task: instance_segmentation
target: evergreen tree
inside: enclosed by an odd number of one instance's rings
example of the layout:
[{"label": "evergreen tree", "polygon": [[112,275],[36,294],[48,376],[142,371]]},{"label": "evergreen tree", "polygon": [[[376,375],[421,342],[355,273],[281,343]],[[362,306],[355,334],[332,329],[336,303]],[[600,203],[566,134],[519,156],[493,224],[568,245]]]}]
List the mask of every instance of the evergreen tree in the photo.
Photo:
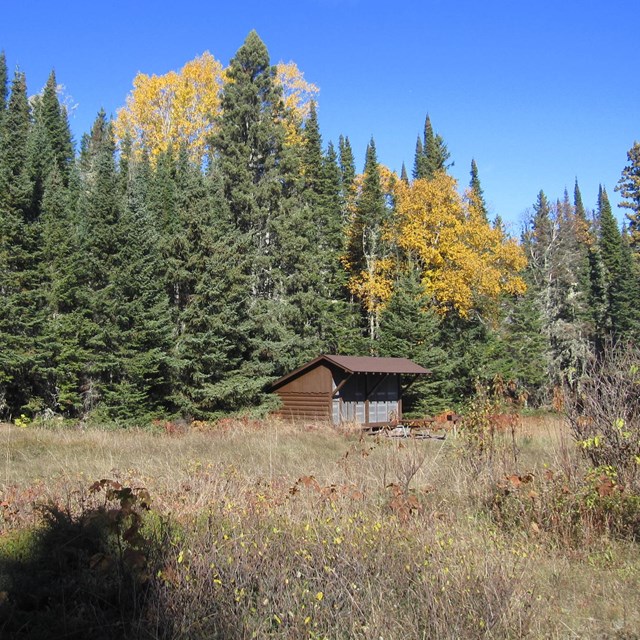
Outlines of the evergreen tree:
[{"label": "evergreen tree", "polygon": [[44,334],[44,342],[46,346],[47,374],[48,387],[45,399],[47,406],[53,411],[72,416],[80,413],[82,407],[81,382],[83,369],[86,358],[79,339],[86,324],[83,306],[85,299],[81,292],[82,277],[81,252],[79,241],[76,201],[79,188],[77,177],[74,173],[69,185],[65,187],[65,180],[55,165],[47,176],[42,199],[44,280],[46,284],[47,318]]},{"label": "evergreen tree", "polygon": [[451,369],[449,378],[450,386],[448,393],[454,407],[460,407],[475,391],[477,383],[491,381],[494,371],[489,358],[492,347],[492,336],[488,325],[476,313],[465,318],[454,312],[450,312],[442,319],[441,328],[441,344],[445,345],[447,362]]},{"label": "evergreen tree", "polygon": [[104,401],[114,391],[121,378],[118,356],[120,337],[117,325],[119,312],[115,303],[111,276],[118,263],[120,250],[118,228],[124,205],[115,163],[115,150],[110,123],[102,110],[94,122],[90,136],[85,136],[80,161],[81,190],[77,205],[78,233],[78,251],[74,257],[74,270],[80,274],[77,293],[78,350],[81,354],[82,368],[79,375],[79,398],[82,405],[75,408],[84,418],[88,418],[101,404],[105,410]]},{"label": "evergreen tree", "polygon": [[4,126],[4,119],[7,106],[8,95],[8,76],[5,53],[1,50],[0,55],[0,150],[3,145],[2,141]]},{"label": "evergreen tree", "polygon": [[586,210],[584,206],[582,197],[577,178],[576,177],[574,188],[574,206],[575,214],[578,220],[584,221],[586,226],[587,220],[587,215]]},{"label": "evergreen tree", "polygon": [[252,245],[253,255],[250,261],[252,296],[268,298],[274,293],[273,269],[270,258],[273,254],[273,220],[279,213],[282,195],[279,164],[284,140],[284,130],[277,118],[282,107],[281,95],[275,80],[275,68],[270,65],[267,49],[255,31],[252,31],[231,61],[227,73],[229,79],[222,98],[222,116],[214,145],[224,185],[224,194],[239,233],[248,235]]},{"label": "evergreen tree", "polygon": [[415,153],[414,157],[413,178],[416,179],[422,178],[426,175],[424,147],[423,142],[420,136],[418,136],[416,143]]},{"label": "evergreen tree", "polygon": [[367,333],[372,349],[377,338],[382,304],[378,285],[380,280],[380,269],[390,252],[390,248],[383,235],[384,227],[389,215],[385,197],[382,187],[375,145],[373,138],[367,148],[362,187],[355,204],[355,209],[348,233],[348,240],[346,256],[353,282],[357,283],[360,298],[366,319]]},{"label": "evergreen tree", "polygon": [[548,344],[545,339],[543,328],[543,321],[533,287],[529,287],[523,295],[507,301],[504,318],[500,324],[498,340],[494,341],[492,350],[489,354],[488,360],[497,364],[494,375],[499,375],[515,393],[515,398],[525,405],[538,406],[545,400],[548,371],[550,367]]},{"label": "evergreen tree", "polygon": [[547,377],[550,385],[560,385],[568,377],[572,379],[580,372],[588,355],[590,312],[588,306],[588,256],[581,235],[581,230],[566,191],[563,199],[552,206],[541,190],[534,206],[529,228],[524,235],[523,242],[528,259],[527,282],[540,316],[541,330],[546,342],[546,351],[544,359],[548,367]]},{"label": "evergreen tree", "polygon": [[53,156],[52,160],[56,165],[62,177],[68,179],[74,157],[73,143],[67,117],[66,111],[60,103],[57,92],[56,73],[52,71],[48,79],[40,99],[41,107],[41,115],[44,127],[46,131],[47,144]]},{"label": "evergreen tree", "polygon": [[606,324],[609,332],[616,338],[632,337],[637,330],[638,321],[637,316],[637,283],[638,275],[637,268],[632,259],[629,243],[623,236],[613,215],[606,190],[600,185],[598,200],[599,248],[604,270],[604,278],[606,286]]},{"label": "evergreen tree", "polygon": [[31,125],[31,112],[27,96],[26,76],[22,72],[16,71],[12,82],[10,95],[4,119],[4,133],[0,142],[0,205],[17,214],[28,218],[33,186],[30,177],[28,162],[28,142]]},{"label": "evergreen tree", "polygon": [[440,331],[440,318],[430,306],[422,286],[417,269],[408,264],[406,271],[400,274],[394,285],[394,292],[388,304],[382,312],[380,319],[379,339],[376,344],[376,354],[385,357],[404,357],[412,360],[429,370],[430,374],[411,385],[403,397],[404,413],[418,417],[437,414],[453,406],[452,366],[448,355],[442,347],[443,342]]},{"label": "evergreen tree", "polygon": [[487,207],[479,177],[477,165],[474,158],[471,162],[471,169],[470,173],[471,177],[470,183],[471,195],[479,210],[482,214],[485,220],[488,220],[488,214]]},{"label": "evergreen tree", "polygon": [[442,137],[434,132],[432,124],[428,114],[425,121],[424,134],[423,140],[418,139],[414,164],[414,178],[419,179],[421,178],[430,179],[439,171],[445,171],[452,165],[447,164],[450,154]]},{"label": "evergreen tree", "polygon": [[54,166],[67,184],[73,159],[73,146],[70,132],[65,112],[58,100],[55,76],[52,72],[42,93],[32,99],[32,125],[30,129],[28,143],[28,160],[29,174],[32,185],[31,199],[30,203],[31,217],[36,218],[39,214],[45,185],[48,176]]},{"label": "evergreen tree", "polygon": [[41,228],[38,211],[32,209],[33,184],[30,173],[28,145],[31,127],[31,116],[27,96],[26,80],[23,73],[16,71],[11,86],[11,92],[3,119],[4,127],[0,142],[0,410],[4,406],[14,415],[23,408],[37,411],[41,385],[42,357],[41,345],[42,327],[44,321],[40,266]]},{"label": "evergreen tree", "polygon": [[424,142],[424,151],[427,161],[426,169],[428,174],[424,177],[430,178],[438,171],[445,171],[448,167],[447,162],[450,156],[445,143],[442,137],[434,132],[429,116],[427,115],[425,123]]},{"label": "evergreen tree", "polygon": [[619,272],[620,272],[621,248],[622,243],[620,230],[613,214],[606,190],[600,184],[598,196],[598,202],[597,217],[599,228],[599,244],[602,256],[602,260],[607,273],[607,281],[609,287]]},{"label": "evergreen tree", "polygon": [[400,178],[402,181],[408,184],[409,180],[406,168],[404,161],[402,164]]},{"label": "evergreen tree", "polygon": [[601,353],[606,343],[609,332],[609,322],[607,290],[607,285],[604,266],[599,243],[589,246],[588,261],[589,259],[589,294],[588,299],[590,311],[590,317],[592,325],[592,342],[597,353]]},{"label": "evergreen tree", "polygon": [[169,355],[171,344],[171,326],[168,302],[160,275],[158,238],[154,224],[147,206],[147,193],[149,186],[149,166],[145,157],[138,163],[121,162],[119,176],[122,184],[123,208],[116,229],[118,258],[108,274],[112,291],[111,302],[117,335],[115,354],[118,364],[118,377],[105,391],[105,402],[111,417],[124,423],[162,413],[169,393],[173,363]]},{"label": "evergreen tree", "polygon": [[340,134],[338,148],[339,158],[339,162],[341,173],[343,196],[346,200],[351,191],[354,184],[356,173],[354,156],[350,142],[348,137],[344,137]]},{"label": "evergreen tree", "polygon": [[622,175],[615,190],[620,192],[623,199],[619,206],[628,209],[627,217],[629,221],[629,233],[631,246],[635,253],[640,252],[640,143],[635,142],[627,154],[628,163],[622,171]]},{"label": "evergreen tree", "polygon": [[309,244],[309,222],[300,207],[297,167],[297,159],[291,150],[284,147],[284,130],[280,116],[282,109],[281,91],[275,80],[275,68],[270,65],[267,48],[253,31],[231,61],[228,71],[229,79],[222,98],[222,115],[218,131],[213,141],[216,162],[222,179],[223,191],[236,231],[243,239],[242,268],[247,277],[248,295],[250,302],[249,316],[254,323],[250,356],[252,385],[264,385],[272,376],[281,374],[300,361],[300,355],[308,346],[308,341],[296,334],[293,327],[299,314],[294,305],[294,297],[305,289],[306,283],[292,272],[292,254],[296,241],[303,247]]},{"label": "evergreen tree", "polygon": [[0,121],[7,107],[8,89],[8,76],[5,52],[1,50],[0,55]]}]

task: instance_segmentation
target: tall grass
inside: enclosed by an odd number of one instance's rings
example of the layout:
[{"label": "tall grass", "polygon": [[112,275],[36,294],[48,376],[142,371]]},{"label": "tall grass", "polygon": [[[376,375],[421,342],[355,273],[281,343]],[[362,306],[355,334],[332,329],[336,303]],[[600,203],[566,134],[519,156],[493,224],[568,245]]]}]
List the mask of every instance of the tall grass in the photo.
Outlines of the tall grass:
[{"label": "tall grass", "polygon": [[[105,603],[101,637],[231,638],[412,638],[631,637],[640,626],[640,563],[635,542],[620,530],[594,520],[594,514],[575,510],[563,488],[586,473],[560,419],[526,418],[514,436],[496,432],[491,456],[482,458],[463,436],[438,440],[392,440],[319,425],[225,420],[220,426],[174,433],[0,427],[2,505],[0,513],[0,630],[35,634],[37,616],[21,617],[23,603],[15,592],[23,568],[46,567],[46,557],[32,564],[43,544],[25,532],[52,531],[64,539],[65,580],[78,583],[63,599],[48,595],[50,612],[56,603],[63,633],[86,633],[81,612],[91,611],[94,622],[101,620],[100,602]],[[144,566],[122,564],[122,557],[137,539],[115,524],[130,517],[119,501],[108,504],[88,487],[103,477],[126,487],[148,489],[152,510],[141,514],[145,544]],[[107,514],[105,534],[87,547],[76,547],[97,520],[96,514]],[[113,591],[100,592],[100,586],[117,585],[124,575],[134,587],[124,592],[131,606],[117,605]],[[42,503],[63,515],[54,523],[42,519]],[[115,611],[128,611],[128,619],[117,618]]]}]

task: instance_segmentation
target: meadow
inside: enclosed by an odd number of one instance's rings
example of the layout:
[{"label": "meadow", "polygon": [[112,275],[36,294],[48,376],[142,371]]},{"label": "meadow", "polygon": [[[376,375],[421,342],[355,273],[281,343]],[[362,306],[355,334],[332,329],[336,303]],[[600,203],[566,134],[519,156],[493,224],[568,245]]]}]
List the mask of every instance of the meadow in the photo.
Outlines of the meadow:
[{"label": "meadow", "polygon": [[328,638],[610,638],[640,638],[640,529],[638,501],[605,473],[588,467],[561,417],[531,416],[511,420],[504,430],[479,433],[469,428],[441,439],[394,439],[313,423],[224,419],[215,424],[159,425],[153,430],[76,429],[56,423],[0,426],[0,636],[4,638]]}]

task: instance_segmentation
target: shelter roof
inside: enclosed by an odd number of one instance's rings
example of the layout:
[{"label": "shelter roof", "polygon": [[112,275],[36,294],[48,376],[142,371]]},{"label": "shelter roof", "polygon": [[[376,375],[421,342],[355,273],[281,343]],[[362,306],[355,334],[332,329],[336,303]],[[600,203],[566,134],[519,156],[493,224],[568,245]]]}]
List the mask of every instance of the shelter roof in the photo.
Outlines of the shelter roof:
[{"label": "shelter roof", "polygon": [[275,388],[302,373],[322,363],[333,365],[349,373],[367,373],[390,374],[419,375],[426,375],[431,372],[406,358],[397,358],[362,356],[321,355],[272,383],[271,387]]}]

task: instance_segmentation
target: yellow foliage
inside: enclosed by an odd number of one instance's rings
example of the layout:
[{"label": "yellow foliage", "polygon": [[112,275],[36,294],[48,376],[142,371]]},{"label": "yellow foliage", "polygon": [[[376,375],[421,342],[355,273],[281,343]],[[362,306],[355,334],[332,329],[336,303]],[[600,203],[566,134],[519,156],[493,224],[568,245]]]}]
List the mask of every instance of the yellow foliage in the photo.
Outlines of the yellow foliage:
[{"label": "yellow foliage", "polygon": [[[208,51],[186,63],[179,72],[171,71],[163,75],[147,75],[139,72],[133,80],[133,88],[126,100],[125,106],[118,110],[114,126],[116,138],[121,141],[127,137],[131,138],[134,154],[139,155],[144,149],[149,155],[152,162],[172,145],[176,149],[185,144],[191,160],[200,164],[206,151],[207,139],[213,131],[221,111],[222,90],[227,79],[222,65]],[[278,64],[276,80],[282,85],[285,112],[284,123],[287,144],[299,143],[302,124],[309,114],[311,102],[320,89],[306,81],[303,74],[293,62]]]},{"label": "yellow foliage", "polygon": [[377,314],[382,311],[388,302],[393,292],[393,281],[391,275],[393,271],[393,259],[388,258],[371,259],[368,268],[353,275],[348,282],[348,287],[351,293],[357,297],[362,303],[367,312]]},{"label": "yellow foliage", "polygon": [[[393,292],[393,280],[395,261],[391,254],[393,235],[388,223],[384,222],[377,228],[362,228],[356,224],[357,206],[364,180],[364,174],[359,174],[355,178],[352,190],[347,196],[346,207],[347,214],[350,218],[346,232],[349,239],[347,243],[350,246],[369,245],[370,254],[362,247],[364,264],[354,264],[348,252],[340,260],[350,275],[346,288],[359,300],[370,317],[377,319],[388,303]],[[395,173],[382,164],[378,164],[381,188],[385,195],[390,196],[398,179]]]},{"label": "yellow foliage", "polygon": [[440,173],[430,180],[419,179],[408,185],[400,180],[395,183],[396,215],[394,227],[395,239],[399,247],[417,259],[422,268],[422,279],[425,289],[443,313],[452,308],[465,318],[473,308],[504,293],[523,293],[526,285],[518,273],[526,267],[526,259],[520,246],[513,240],[505,238],[501,229],[494,229],[488,224],[471,194],[460,196],[456,189],[456,181],[444,173]]},{"label": "yellow foliage", "polygon": [[302,124],[309,115],[312,103],[319,92],[319,87],[305,80],[304,75],[293,61],[286,63],[280,62],[276,67],[276,79],[282,88],[285,111],[284,125],[286,132],[286,144],[291,145],[299,144],[302,140],[301,133]]},{"label": "yellow foliage", "polygon": [[179,72],[171,71],[161,76],[138,73],[133,82],[133,89],[127,98],[126,105],[118,111],[114,126],[116,137],[120,140],[130,136],[135,154],[146,149],[152,161],[172,145],[176,148],[185,143],[192,161],[201,162],[206,149],[206,141],[220,112],[221,96],[224,75],[222,65],[210,53],[206,52],[186,64]]}]

